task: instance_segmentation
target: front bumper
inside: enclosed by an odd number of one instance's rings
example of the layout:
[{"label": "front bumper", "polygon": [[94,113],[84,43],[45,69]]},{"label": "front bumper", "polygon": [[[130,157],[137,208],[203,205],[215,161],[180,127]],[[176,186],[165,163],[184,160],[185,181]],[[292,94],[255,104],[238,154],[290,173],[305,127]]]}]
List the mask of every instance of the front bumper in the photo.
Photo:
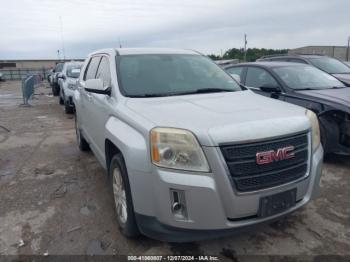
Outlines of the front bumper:
[{"label": "front bumper", "polygon": [[73,98],[74,94],[74,90],[67,88],[69,87],[64,87],[65,102],[71,107],[73,108],[74,107]]},{"label": "front bumper", "polygon": [[[185,242],[220,237],[233,234],[261,224],[268,223],[296,210],[303,206],[319,194],[319,183],[322,170],[323,150],[321,146],[313,153],[309,176],[301,180],[276,187],[249,193],[236,193],[230,183],[224,165],[209,163],[212,168],[212,173],[199,173],[183,172],[154,168],[154,172],[149,176],[133,173],[131,177],[137,176],[138,180],[131,178],[135,187],[144,190],[137,190],[137,195],[132,187],[132,192],[137,224],[141,232],[149,237],[172,242]],[[257,216],[260,198],[289,190],[297,187],[297,202],[295,206],[279,214],[263,218]],[[171,189],[180,190],[185,192],[187,219],[180,219],[173,214],[171,207],[171,198],[169,193]],[[205,149],[209,162],[220,163],[218,153],[211,149]],[[142,176],[149,181],[143,181]]]}]

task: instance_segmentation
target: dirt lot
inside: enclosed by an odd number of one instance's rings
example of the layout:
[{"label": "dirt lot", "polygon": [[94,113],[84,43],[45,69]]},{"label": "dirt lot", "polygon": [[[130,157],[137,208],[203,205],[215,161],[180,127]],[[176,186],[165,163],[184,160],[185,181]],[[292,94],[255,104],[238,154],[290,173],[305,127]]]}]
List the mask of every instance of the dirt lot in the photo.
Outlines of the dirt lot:
[{"label": "dirt lot", "polygon": [[216,255],[223,259],[238,261],[237,256],[246,254],[255,255],[263,254],[276,255],[350,255],[350,157],[330,156],[325,163],[321,185],[321,197],[285,219],[262,228],[257,232],[241,234],[233,237],[187,244],[172,244],[160,242],[143,237],[133,240],[126,239],[120,234],[113,218],[112,199],[109,193],[104,171],[91,153],[81,153],[76,146],[73,116],[65,114],[62,106],[58,105],[57,98],[49,95],[51,89],[42,87],[36,90],[36,94],[31,107],[19,106],[22,102],[20,90],[20,82],[0,82],[0,254],[11,254],[15,255],[32,254],[110,254],[156,255],[161,254],[201,254]]}]

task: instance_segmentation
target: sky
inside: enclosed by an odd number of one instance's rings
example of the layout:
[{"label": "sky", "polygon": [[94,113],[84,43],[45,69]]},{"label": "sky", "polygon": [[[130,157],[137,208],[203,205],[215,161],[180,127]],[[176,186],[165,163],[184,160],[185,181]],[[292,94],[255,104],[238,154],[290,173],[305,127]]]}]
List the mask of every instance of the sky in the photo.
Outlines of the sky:
[{"label": "sky", "polygon": [[63,58],[63,49],[66,58],[84,58],[91,52],[97,49],[122,46],[123,47],[164,47],[194,49],[206,54],[220,54],[231,47],[241,48],[244,44],[244,34],[247,34],[248,47],[285,49],[311,45],[346,45],[350,32],[350,0],[344,0],[246,0],[179,0],[175,1],[155,0],[0,0],[0,59],[45,59],[58,58],[57,50],[60,50],[60,57]]}]

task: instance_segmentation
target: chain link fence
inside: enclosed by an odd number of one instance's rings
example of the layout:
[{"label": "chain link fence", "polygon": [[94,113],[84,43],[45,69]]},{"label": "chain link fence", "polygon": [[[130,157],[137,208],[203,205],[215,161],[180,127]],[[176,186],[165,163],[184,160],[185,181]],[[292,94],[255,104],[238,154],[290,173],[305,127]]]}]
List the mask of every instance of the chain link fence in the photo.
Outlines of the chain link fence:
[{"label": "chain link fence", "polygon": [[48,73],[49,75],[50,68],[17,68],[15,69],[0,69],[0,73],[2,73],[2,78],[5,80],[21,80],[25,79],[28,75],[35,75],[40,77],[41,79],[42,80],[47,79]]}]

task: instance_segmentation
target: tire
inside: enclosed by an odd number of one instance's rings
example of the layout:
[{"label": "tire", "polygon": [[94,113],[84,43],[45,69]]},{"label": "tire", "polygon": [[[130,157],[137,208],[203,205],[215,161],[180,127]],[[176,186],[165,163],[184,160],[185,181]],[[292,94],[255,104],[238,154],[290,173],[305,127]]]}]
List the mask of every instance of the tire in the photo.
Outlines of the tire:
[{"label": "tire", "polygon": [[75,115],[75,125],[76,137],[78,146],[81,151],[89,151],[90,149],[88,142],[85,139],[82,134],[80,129],[78,125],[77,119],[77,115]]},{"label": "tire", "polygon": [[64,105],[65,113],[68,114],[72,114],[74,112],[73,107],[70,106],[68,101],[64,100]]},{"label": "tire", "polygon": [[116,217],[120,230],[124,236],[131,238],[137,237],[140,233],[137,226],[134,211],[132,197],[127,172],[125,165],[124,160],[121,154],[117,154],[112,157],[108,170],[111,189],[112,193],[114,202],[114,208]]},{"label": "tire", "polygon": [[59,94],[59,103],[60,105],[64,105],[65,104],[64,100],[61,96],[61,94]]},{"label": "tire", "polygon": [[53,96],[58,96],[59,94],[59,86],[57,84],[53,84],[52,87],[52,92]]},{"label": "tire", "polygon": [[321,143],[322,144],[324,151],[325,156],[326,154],[330,153],[329,150],[329,145],[328,145],[326,129],[321,122],[320,124],[319,122]]}]

